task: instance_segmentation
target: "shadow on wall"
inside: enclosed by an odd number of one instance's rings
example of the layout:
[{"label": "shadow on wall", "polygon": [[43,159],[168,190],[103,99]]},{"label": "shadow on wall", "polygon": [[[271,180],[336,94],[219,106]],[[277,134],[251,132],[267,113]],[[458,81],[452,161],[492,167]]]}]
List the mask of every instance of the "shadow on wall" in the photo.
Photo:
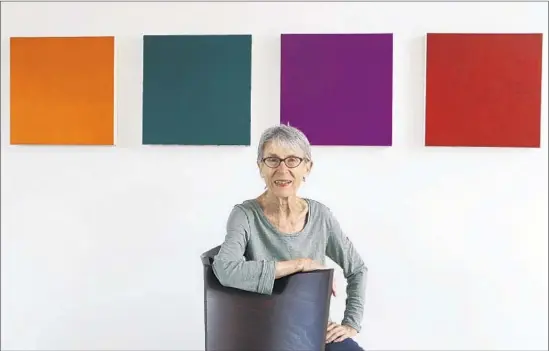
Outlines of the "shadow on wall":
[{"label": "shadow on wall", "polygon": [[[394,135],[392,139],[405,141],[405,146],[411,149],[415,149],[424,148],[425,122],[425,85],[426,63],[426,41],[424,36],[419,36],[399,45],[395,45],[394,50],[399,53],[406,53],[406,57],[401,59],[395,59],[395,63],[401,62],[405,63],[402,74],[406,77],[406,84],[401,88],[406,92],[403,98],[409,100],[408,103],[393,102],[394,110],[394,123],[403,125],[401,135]],[[408,106],[412,107],[400,112],[401,106]]]}]

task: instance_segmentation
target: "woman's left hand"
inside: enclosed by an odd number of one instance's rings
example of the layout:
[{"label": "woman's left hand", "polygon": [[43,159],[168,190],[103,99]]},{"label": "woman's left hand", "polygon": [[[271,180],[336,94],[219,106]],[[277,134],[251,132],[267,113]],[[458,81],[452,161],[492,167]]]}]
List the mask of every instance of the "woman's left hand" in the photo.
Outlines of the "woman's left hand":
[{"label": "woman's left hand", "polygon": [[348,338],[353,337],[357,335],[357,331],[353,328],[349,326],[345,325],[341,325],[336,323],[330,322],[328,325],[327,330],[326,343],[335,342],[340,342]]}]

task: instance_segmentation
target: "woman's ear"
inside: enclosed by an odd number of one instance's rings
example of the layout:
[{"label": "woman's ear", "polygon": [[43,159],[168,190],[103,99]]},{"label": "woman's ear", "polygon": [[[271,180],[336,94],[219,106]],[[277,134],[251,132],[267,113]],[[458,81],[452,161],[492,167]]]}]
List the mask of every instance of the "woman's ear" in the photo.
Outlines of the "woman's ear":
[{"label": "woman's ear", "polygon": [[263,173],[263,169],[261,165],[259,163],[258,165],[258,170],[260,178],[264,181],[265,181],[265,175]]},{"label": "woman's ear", "polygon": [[308,177],[312,169],[313,165],[313,161],[309,161],[307,164],[307,174],[306,174]]}]

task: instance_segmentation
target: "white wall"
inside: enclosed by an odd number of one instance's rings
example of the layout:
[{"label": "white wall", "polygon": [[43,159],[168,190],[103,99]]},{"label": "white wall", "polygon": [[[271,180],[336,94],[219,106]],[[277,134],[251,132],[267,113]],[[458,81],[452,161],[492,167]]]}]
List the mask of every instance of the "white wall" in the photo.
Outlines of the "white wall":
[{"label": "white wall", "polygon": [[[315,170],[302,192],[331,206],[370,267],[364,328],[357,340],[368,349],[512,349],[547,350],[548,149],[547,144],[547,3],[234,3],[2,3],[1,132],[2,139],[1,198],[2,348],[6,350],[98,349],[107,350],[203,350],[203,297],[200,253],[221,242],[226,218],[233,204],[258,195],[263,188],[254,165],[255,148],[261,131],[279,120],[279,33],[284,32],[394,32],[394,146],[390,148],[315,147]],[[544,32],[542,149],[423,148],[424,34],[429,32]],[[180,34],[185,33],[253,33],[252,146],[248,148],[180,147],[150,147],[140,146],[142,34]],[[9,36],[49,36],[116,35],[118,147],[9,147]],[[342,316],[344,295],[332,302],[335,316]]]}]

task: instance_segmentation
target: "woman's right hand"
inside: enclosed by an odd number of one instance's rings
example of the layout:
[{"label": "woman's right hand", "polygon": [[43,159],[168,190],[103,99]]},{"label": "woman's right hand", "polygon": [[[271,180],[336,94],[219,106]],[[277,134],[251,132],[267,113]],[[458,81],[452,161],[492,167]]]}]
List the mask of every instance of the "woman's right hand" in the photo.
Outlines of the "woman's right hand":
[{"label": "woman's right hand", "polygon": [[301,260],[301,267],[302,267],[301,271],[304,272],[314,271],[316,270],[324,269],[328,268],[324,266],[324,265],[317,261],[313,260],[309,258],[304,258],[302,259]]}]

